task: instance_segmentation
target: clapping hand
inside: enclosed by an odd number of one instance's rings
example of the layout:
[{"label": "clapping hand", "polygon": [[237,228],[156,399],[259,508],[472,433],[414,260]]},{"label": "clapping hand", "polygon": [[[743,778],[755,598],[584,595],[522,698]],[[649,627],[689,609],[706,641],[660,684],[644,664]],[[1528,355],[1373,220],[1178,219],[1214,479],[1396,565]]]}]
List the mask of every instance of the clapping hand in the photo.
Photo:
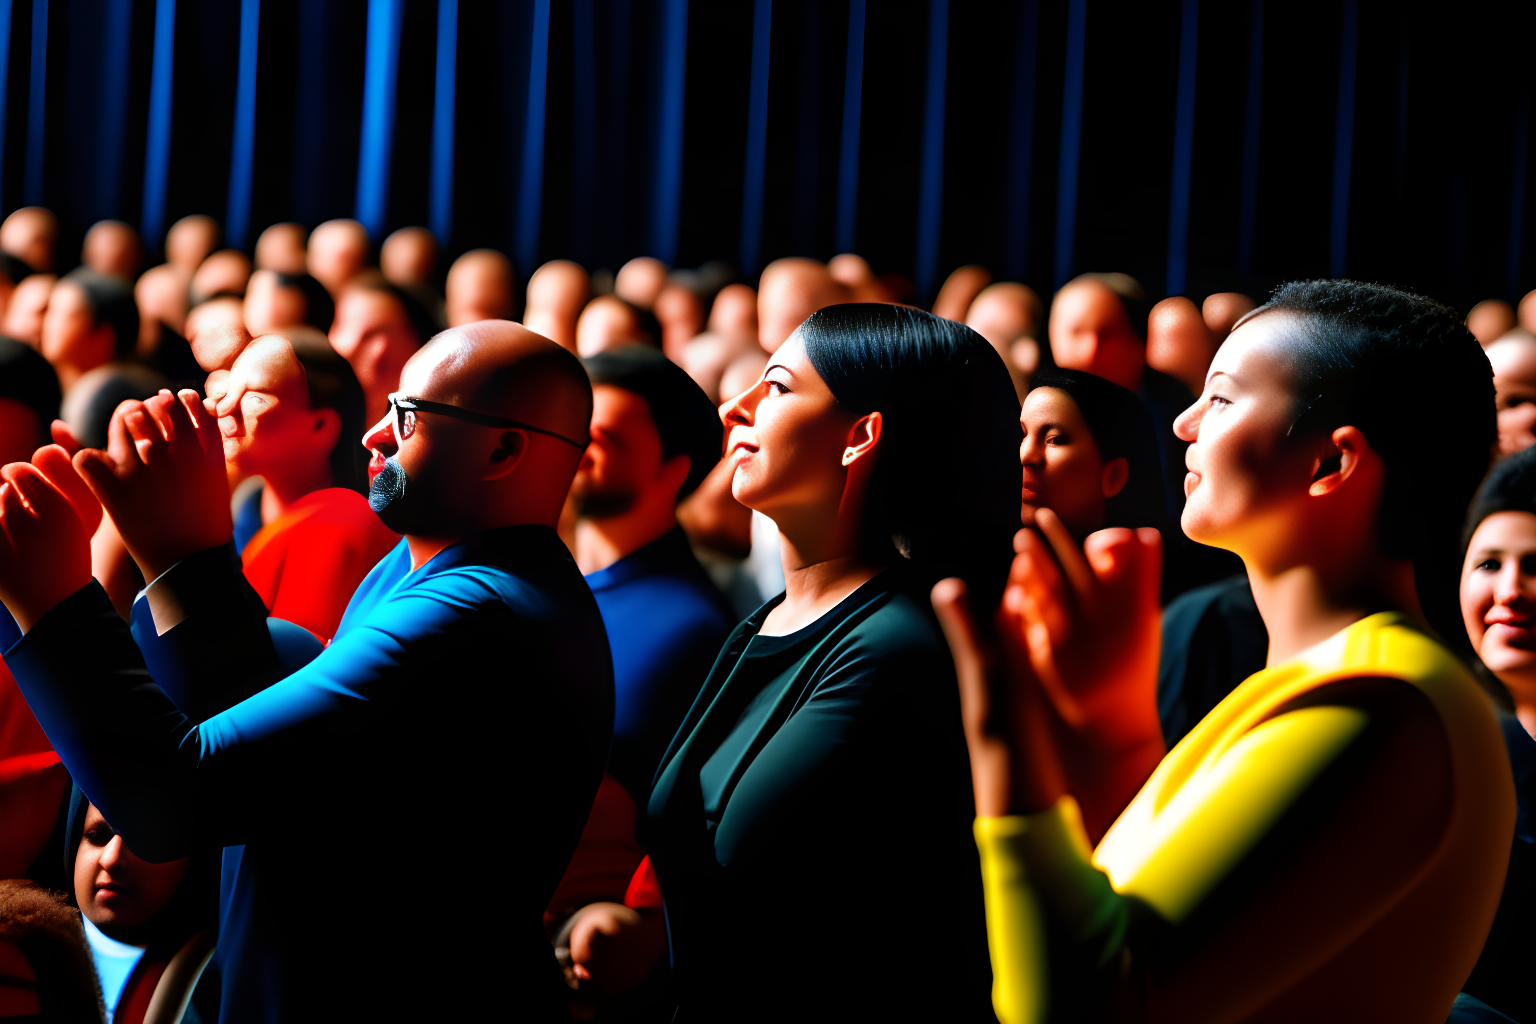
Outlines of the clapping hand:
[{"label": "clapping hand", "polygon": [[0,470],[0,587],[0,598],[24,633],[28,631],[48,612],[91,581],[90,533],[67,493],[80,483],[67,459],[62,463],[68,474],[61,473],[56,460],[45,460],[57,474],[57,484],[38,467],[27,463],[12,463]]},{"label": "clapping hand", "polygon": [[991,631],[978,626],[959,580],[941,581],[931,598],[955,660],[979,814],[1025,813],[1046,809],[1063,791],[1076,795],[1093,835],[1103,831],[1164,754],[1155,698],[1160,619],[1157,605],[1162,543],[1156,531],[1105,530],[1090,536],[1080,551],[1056,514],[1041,509],[1035,518],[1041,534],[1025,529],[1015,537],[1016,557]]},{"label": "clapping hand", "polygon": [[222,445],[216,422],[193,390],[183,390],[178,396],[165,391],[143,402],[122,402],[110,420],[107,450],[83,449],[74,456],[74,466],[112,518],[128,550],[149,582],[186,556],[230,541],[232,529]]}]

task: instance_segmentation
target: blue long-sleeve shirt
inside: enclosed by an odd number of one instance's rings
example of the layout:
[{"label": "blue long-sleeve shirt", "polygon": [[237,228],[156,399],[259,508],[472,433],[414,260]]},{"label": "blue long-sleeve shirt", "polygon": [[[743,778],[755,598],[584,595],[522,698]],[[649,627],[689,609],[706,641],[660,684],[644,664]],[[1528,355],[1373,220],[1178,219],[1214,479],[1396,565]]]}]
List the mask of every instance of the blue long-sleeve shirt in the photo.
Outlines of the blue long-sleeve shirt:
[{"label": "blue long-sleeve shirt", "polygon": [[[614,712],[611,660],[600,614],[575,565],[552,529],[514,526],[445,550],[414,573],[404,543],[381,562],[359,588],[331,645],[311,663],[282,679],[264,615],[226,546],[191,557],[161,577],[155,664],[179,662],[172,699],[150,679],[139,651],[99,586],[91,583],[48,614],[4,655],[25,696],[78,783],[140,856],[159,861],[181,856],[196,839],[246,847],[236,864],[220,957],[224,970],[221,1019],[227,1022],[478,1014],[532,1008],[555,970],[540,916],[576,843],[603,771]],[[177,705],[219,710],[197,722]]]}]

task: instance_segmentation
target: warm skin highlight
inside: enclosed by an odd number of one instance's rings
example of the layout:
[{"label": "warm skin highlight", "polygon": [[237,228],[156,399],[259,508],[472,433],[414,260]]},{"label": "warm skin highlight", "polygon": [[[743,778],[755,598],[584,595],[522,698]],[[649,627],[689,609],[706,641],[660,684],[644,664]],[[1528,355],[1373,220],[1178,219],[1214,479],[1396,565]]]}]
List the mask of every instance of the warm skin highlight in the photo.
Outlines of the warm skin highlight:
[{"label": "warm skin highlight", "polygon": [[1464,560],[1460,588],[1460,603],[1467,634],[1482,661],[1503,683],[1514,701],[1516,714],[1526,731],[1536,737],[1536,513],[1510,510],[1488,515],[1473,534]]},{"label": "warm skin highlight", "polygon": [[1105,461],[1077,403],[1065,392],[1057,388],[1039,387],[1028,393],[1019,417],[1025,434],[1019,451],[1023,472],[1021,520],[1030,523],[1039,508],[1051,508],[1079,543],[1105,524],[1105,501],[1120,493],[1129,478],[1129,461],[1123,456]]},{"label": "warm skin highlight", "polygon": [[72,885],[82,914],[110,938],[133,945],[144,945],[146,927],[174,896],[187,872],[189,862],[186,858],[162,863],[149,863],[134,855],[96,807],[89,804],[76,857]]},{"label": "warm skin highlight", "polygon": [[788,634],[814,622],[884,567],[868,561],[859,548],[865,498],[878,454],[883,418],[879,411],[857,417],[842,408],[813,366],[797,330],[776,352],[756,384],[723,405],[720,412],[727,431],[726,458],[733,468],[732,494],[738,502],[772,519],[779,528],[786,589],[785,599],[767,615],[760,633],[771,636]]}]

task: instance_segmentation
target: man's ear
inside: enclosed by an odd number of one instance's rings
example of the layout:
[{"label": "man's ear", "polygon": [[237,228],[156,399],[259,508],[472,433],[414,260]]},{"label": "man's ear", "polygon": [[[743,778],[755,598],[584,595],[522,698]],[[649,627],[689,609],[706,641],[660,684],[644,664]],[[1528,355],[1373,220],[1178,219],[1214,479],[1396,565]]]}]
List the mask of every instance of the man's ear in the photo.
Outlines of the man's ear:
[{"label": "man's ear", "polygon": [[1362,460],[1372,449],[1364,434],[1357,427],[1345,426],[1336,429],[1313,460],[1312,479],[1309,489],[1309,496],[1321,496],[1336,492],[1359,468]]},{"label": "man's ear", "polygon": [[843,467],[849,466],[875,449],[881,436],[883,424],[883,416],[878,410],[863,416],[850,428],[846,441],[846,445],[842,458]]},{"label": "man's ear", "polygon": [[486,471],[481,479],[488,481],[501,478],[511,473],[521,461],[528,449],[530,442],[526,431],[513,429],[502,433],[500,446],[490,454]]},{"label": "man's ear", "polygon": [[329,454],[340,440],[342,425],[340,415],[335,409],[327,408],[311,410],[312,435],[317,447]]},{"label": "man's ear", "polygon": [[687,478],[691,469],[691,457],[685,453],[679,453],[662,462],[657,472],[657,480],[666,487],[675,490],[679,490]]},{"label": "man's ear", "polygon": [[1122,491],[1128,481],[1129,471],[1128,459],[1122,456],[1110,460],[1104,464],[1101,474],[1101,488],[1104,499],[1109,499],[1114,497]]}]

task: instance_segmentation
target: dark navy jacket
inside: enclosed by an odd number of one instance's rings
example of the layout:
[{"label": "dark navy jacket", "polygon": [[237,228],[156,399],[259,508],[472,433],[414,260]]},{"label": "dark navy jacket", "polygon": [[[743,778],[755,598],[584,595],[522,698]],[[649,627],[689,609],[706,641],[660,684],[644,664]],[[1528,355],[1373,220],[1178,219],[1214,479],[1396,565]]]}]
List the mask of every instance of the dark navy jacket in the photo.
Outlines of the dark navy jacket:
[{"label": "dark navy jacket", "polygon": [[[138,647],[95,582],[56,607],[4,655],[28,701],[76,781],[140,856],[163,862],[207,841],[246,848],[225,870],[228,900],[221,942],[223,1022],[400,1017],[423,1019],[537,1018],[554,1000],[555,968],[540,918],[577,841],[604,769],[614,710],[611,661],[599,611],[571,558],[552,529],[530,526],[497,530],[442,552],[413,574],[404,541],[361,584],[330,647],[285,679],[261,607],[229,545],[188,558],[156,581],[149,594],[161,635],[147,642],[165,690],[149,677]],[[188,717],[179,706],[217,713]]]}]

